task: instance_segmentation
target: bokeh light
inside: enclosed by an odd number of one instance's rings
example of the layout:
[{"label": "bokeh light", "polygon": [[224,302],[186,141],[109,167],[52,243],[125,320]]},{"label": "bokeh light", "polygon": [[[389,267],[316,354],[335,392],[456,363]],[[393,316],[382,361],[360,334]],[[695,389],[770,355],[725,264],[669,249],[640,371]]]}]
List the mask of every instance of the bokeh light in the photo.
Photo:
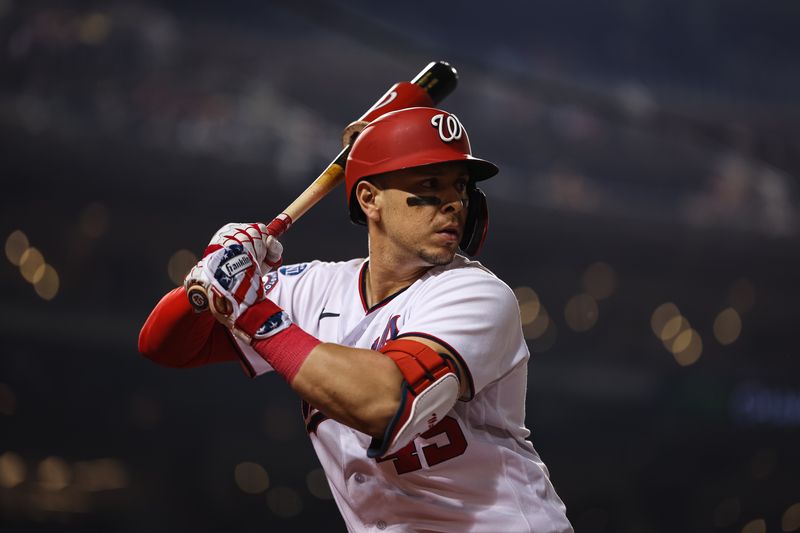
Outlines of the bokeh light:
[{"label": "bokeh light", "polygon": [[109,35],[111,27],[111,22],[107,16],[99,13],[92,13],[81,20],[79,25],[78,34],[79,39],[82,43],[90,45],[98,45],[103,43]]},{"label": "bokeh light", "polygon": [[523,333],[526,339],[537,339],[543,335],[547,329],[551,321],[548,313],[544,307],[540,306],[539,310],[535,319],[530,323],[523,325]]},{"label": "bokeh light", "polygon": [[671,350],[676,361],[682,366],[688,366],[695,363],[700,357],[702,353],[702,340],[698,332],[691,328],[683,331],[675,337],[671,346]]},{"label": "bokeh light", "polygon": [[12,452],[8,451],[0,455],[0,486],[7,488],[12,488],[24,482],[26,477],[26,470],[25,465],[20,456]]},{"label": "bokeh light", "polygon": [[168,274],[171,281],[177,286],[179,286],[183,284],[184,279],[189,271],[198,261],[197,256],[189,250],[182,249],[177,251],[170,257],[167,268]]},{"label": "bokeh light", "polygon": [[690,328],[688,320],[681,315],[677,315],[669,319],[663,327],[659,336],[661,340],[667,343],[675,338],[682,332]]},{"label": "bokeh light", "polygon": [[675,317],[680,315],[680,312],[676,305],[671,302],[663,303],[655,309],[651,317],[651,327],[654,333],[658,338],[663,340],[662,336],[664,329],[668,322]]},{"label": "bokeh light", "polygon": [[130,477],[125,467],[119,460],[110,458],[105,458],[89,461],[80,461],[76,463],[74,467],[75,479],[75,485],[82,490],[92,492],[123,489],[128,487],[130,483]]},{"label": "bokeh light", "polygon": [[42,487],[47,490],[56,491],[61,490],[68,486],[71,480],[71,473],[69,465],[62,459],[58,457],[52,456],[40,461],[37,471],[38,475],[38,479]]},{"label": "bokeh light", "polygon": [[20,272],[25,280],[30,283],[34,283],[40,279],[44,274],[44,270],[40,269],[45,263],[42,253],[36,247],[29,247],[24,251],[20,257],[19,264]]},{"label": "bokeh light", "polygon": [[781,523],[781,528],[783,532],[792,532],[800,530],[800,502],[799,502],[792,505],[786,509],[782,516]]},{"label": "bokeh light", "polygon": [[582,293],[572,297],[566,304],[564,313],[565,319],[569,327],[577,332],[583,332],[589,330],[594,326],[598,318],[598,307],[594,298],[590,294]]},{"label": "bokeh light", "polygon": [[289,518],[298,515],[302,510],[302,501],[298,493],[293,489],[286,487],[277,487],[267,492],[267,501],[269,509],[277,516],[285,518]]},{"label": "bokeh light", "polygon": [[60,285],[60,279],[56,270],[50,264],[44,264],[41,269],[41,275],[38,280],[34,283],[34,288],[36,293],[45,300],[52,300],[58,293]]},{"label": "bokeh light", "polygon": [[101,237],[108,232],[110,217],[108,208],[103,204],[95,202],[88,205],[84,210],[82,214],[80,223],[82,232],[88,237],[94,239]]},{"label": "bokeh light", "polygon": [[581,277],[584,290],[596,300],[603,300],[613,295],[616,290],[617,284],[616,275],[613,268],[608,264],[604,262],[596,262],[589,266]]},{"label": "bokeh light", "polygon": [[264,418],[264,428],[267,435],[272,439],[279,441],[288,441],[296,434],[295,429],[298,428],[299,420],[295,412],[280,406],[268,406],[265,411]]},{"label": "bokeh light", "polygon": [[741,533],[766,533],[767,530],[766,525],[766,521],[760,518],[759,519],[755,519],[745,524],[741,530]]},{"label": "bokeh light", "polygon": [[265,469],[259,464],[252,462],[242,462],[237,465],[234,470],[234,476],[237,486],[244,492],[250,494],[260,494],[267,490],[269,486],[269,476]]},{"label": "bokeh light", "polygon": [[317,498],[324,500],[332,499],[332,496],[326,475],[322,469],[318,468],[309,472],[306,477],[306,483],[310,493]]},{"label": "bokeh light", "polygon": [[714,335],[718,342],[723,345],[729,345],[737,340],[741,332],[742,323],[738,312],[732,307],[728,307],[719,313],[715,319],[713,326]]},{"label": "bokeh light", "polygon": [[538,337],[529,341],[530,350],[535,353],[542,353],[550,349],[554,345],[557,338],[557,328],[555,324],[552,320],[548,320],[545,331]]},{"label": "bokeh light", "polygon": [[21,230],[14,230],[7,238],[5,244],[5,253],[8,260],[15,266],[19,266],[23,254],[29,247],[29,242],[27,236]]},{"label": "bokeh light", "polygon": [[518,301],[520,312],[520,316],[523,326],[530,324],[538,317],[541,306],[540,301],[537,293],[530,287],[521,286],[514,289],[514,293]]}]

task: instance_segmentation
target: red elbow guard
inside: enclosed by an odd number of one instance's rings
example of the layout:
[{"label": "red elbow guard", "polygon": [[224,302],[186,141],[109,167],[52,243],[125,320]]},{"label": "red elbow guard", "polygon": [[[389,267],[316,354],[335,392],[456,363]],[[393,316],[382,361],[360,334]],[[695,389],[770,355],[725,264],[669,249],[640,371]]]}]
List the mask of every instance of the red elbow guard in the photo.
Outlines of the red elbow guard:
[{"label": "red elbow guard", "polygon": [[366,455],[372,458],[392,453],[438,423],[457,401],[460,387],[455,365],[449,357],[438,353],[426,345],[414,340],[406,339],[397,339],[387,343],[380,351],[395,361],[404,378],[401,393],[401,401],[397,412],[389,423],[382,439],[373,439]]}]

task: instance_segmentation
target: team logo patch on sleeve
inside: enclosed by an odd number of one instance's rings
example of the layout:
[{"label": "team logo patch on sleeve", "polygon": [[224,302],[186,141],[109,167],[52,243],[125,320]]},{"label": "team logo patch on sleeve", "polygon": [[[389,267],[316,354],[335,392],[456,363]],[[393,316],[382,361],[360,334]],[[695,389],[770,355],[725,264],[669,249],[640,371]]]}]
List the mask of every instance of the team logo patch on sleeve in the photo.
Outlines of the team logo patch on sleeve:
[{"label": "team logo patch on sleeve", "polygon": [[288,316],[285,312],[281,311],[269,317],[255,333],[255,338],[260,339],[268,338],[288,328],[292,323]]},{"label": "team logo patch on sleeve", "polygon": [[291,265],[280,267],[279,270],[280,274],[286,276],[295,276],[301,274],[308,267],[308,263],[300,263],[302,264]]},{"label": "team logo patch on sleeve", "polygon": [[264,295],[266,295],[278,284],[279,277],[277,272],[274,271],[267,274],[264,278]]}]

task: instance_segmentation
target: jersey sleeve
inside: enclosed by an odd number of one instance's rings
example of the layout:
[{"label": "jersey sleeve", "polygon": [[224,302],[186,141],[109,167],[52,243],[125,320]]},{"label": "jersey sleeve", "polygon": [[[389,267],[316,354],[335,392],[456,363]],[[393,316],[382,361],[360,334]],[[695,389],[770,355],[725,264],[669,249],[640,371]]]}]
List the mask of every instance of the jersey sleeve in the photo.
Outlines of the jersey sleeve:
[{"label": "jersey sleeve", "polygon": [[216,362],[235,361],[239,359],[231,337],[225,327],[216,321],[211,313],[195,313],[191,307],[183,287],[178,287],[165,295],[151,312],[141,330],[138,341],[139,351],[146,357],[164,366],[180,368],[185,367],[194,367]]},{"label": "jersey sleeve", "polygon": [[448,348],[459,361],[467,375],[461,377],[468,380],[471,398],[489,384],[505,376],[530,356],[523,336],[517,300],[510,288],[492,274],[477,268],[466,268],[441,273],[430,281],[430,288],[423,290],[411,309],[397,337],[409,337],[416,336],[430,339]]},{"label": "jersey sleeve", "polygon": [[294,323],[308,331],[316,326],[318,316],[322,308],[326,292],[334,280],[337,264],[319,261],[295,264],[283,266],[264,277],[264,286],[267,297],[283,309]]}]

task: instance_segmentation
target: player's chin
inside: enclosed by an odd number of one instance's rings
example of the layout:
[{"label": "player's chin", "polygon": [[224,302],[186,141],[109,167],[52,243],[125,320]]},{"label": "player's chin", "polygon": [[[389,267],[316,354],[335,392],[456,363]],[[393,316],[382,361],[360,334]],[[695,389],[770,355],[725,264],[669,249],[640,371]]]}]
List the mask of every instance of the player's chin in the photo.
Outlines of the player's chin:
[{"label": "player's chin", "polygon": [[446,265],[452,262],[459,246],[444,246],[443,245],[424,248],[420,253],[421,258],[428,264],[434,266],[439,266]]}]

